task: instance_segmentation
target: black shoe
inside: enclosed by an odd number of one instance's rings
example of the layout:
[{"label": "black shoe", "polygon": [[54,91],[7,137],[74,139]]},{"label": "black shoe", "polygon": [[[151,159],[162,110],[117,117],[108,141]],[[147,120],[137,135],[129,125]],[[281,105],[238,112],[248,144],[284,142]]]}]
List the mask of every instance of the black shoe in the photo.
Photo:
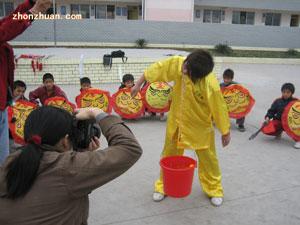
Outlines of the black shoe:
[{"label": "black shoe", "polygon": [[244,125],[240,125],[239,124],[238,129],[240,132],[245,132],[245,128]]}]

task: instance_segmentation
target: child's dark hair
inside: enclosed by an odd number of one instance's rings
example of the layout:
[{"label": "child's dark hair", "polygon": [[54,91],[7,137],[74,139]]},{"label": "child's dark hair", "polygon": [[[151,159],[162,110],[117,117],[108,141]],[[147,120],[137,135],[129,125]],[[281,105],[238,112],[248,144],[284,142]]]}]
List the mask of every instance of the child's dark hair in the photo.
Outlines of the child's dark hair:
[{"label": "child's dark hair", "polygon": [[195,83],[197,80],[202,78],[206,76],[213,70],[214,64],[213,59],[210,53],[206,51],[199,49],[189,54],[185,60],[187,70],[188,74],[193,82]]},{"label": "child's dark hair", "polygon": [[54,76],[50,73],[45,73],[43,76],[43,83],[48,79],[52,79],[50,80],[54,81]]},{"label": "child's dark hair", "polygon": [[223,78],[233,79],[234,77],[234,71],[231,69],[226,69],[223,74]]},{"label": "child's dark hair", "polygon": [[[34,183],[38,175],[38,171],[40,166],[40,163],[43,157],[44,151],[42,147],[44,145],[54,146],[63,138],[68,134],[72,141],[72,125],[73,119],[72,115],[65,110],[49,106],[44,106],[38,108],[31,112],[26,120],[24,128],[24,139],[27,144],[21,147],[20,154],[9,163],[6,168],[7,173],[6,176],[6,182],[7,192],[6,197],[10,199],[16,199],[26,195]],[[34,140],[38,139],[38,141]]]},{"label": "child's dark hair", "polygon": [[80,79],[80,85],[86,84],[90,84],[91,86],[91,81],[88,77],[84,77]]},{"label": "child's dark hair", "polygon": [[281,88],[281,92],[285,91],[283,90],[289,90],[293,95],[295,91],[295,88],[293,84],[291,83],[286,83],[284,84],[283,84]]},{"label": "child's dark hair", "polygon": [[17,87],[20,87],[25,88],[26,91],[27,87],[25,83],[26,82],[24,82],[20,80],[15,80],[17,81],[14,81],[13,87],[14,91]]},{"label": "child's dark hair", "polygon": [[131,74],[125,74],[122,78],[122,82],[123,84],[128,81],[134,81],[134,76]]}]

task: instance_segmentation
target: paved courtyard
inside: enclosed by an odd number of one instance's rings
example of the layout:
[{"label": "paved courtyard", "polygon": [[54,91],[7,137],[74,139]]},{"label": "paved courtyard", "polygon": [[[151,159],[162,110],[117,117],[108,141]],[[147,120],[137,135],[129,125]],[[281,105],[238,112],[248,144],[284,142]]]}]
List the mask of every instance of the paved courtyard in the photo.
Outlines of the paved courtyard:
[{"label": "paved courtyard", "polygon": [[[296,86],[295,96],[300,96],[300,65],[278,65],[230,64],[222,66],[222,71],[230,66],[235,72],[235,80],[244,84],[251,92],[257,101],[250,115],[246,119],[246,132],[241,133],[234,127],[234,123],[232,119],[232,140],[229,146],[224,149],[221,147],[220,134],[216,132],[216,142],[223,179],[223,184],[225,193],[224,204],[218,208],[213,207],[202,191],[197,178],[197,173],[194,177],[192,192],[189,196],[183,199],[167,198],[159,203],[152,202],[152,196],[154,181],[159,175],[159,160],[164,141],[164,137],[166,122],[162,122],[157,119],[147,118],[128,122],[129,126],[137,137],[144,151],[140,160],[127,172],[120,177],[96,190],[90,196],[90,210],[89,225],[141,225],[145,224],[166,225],[179,225],[186,224],[191,225],[205,224],[227,225],[234,224],[249,225],[272,224],[300,225],[300,151],[293,148],[294,142],[285,134],[280,141],[260,134],[252,141],[248,140],[249,136],[257,130],[263,120],[266,111],[274,99],[281,95],[280,88],[284,82],[293,82]],[[62,86],[67,93],[72,102],[80,89],[76,86]],[[119,84],[97,85],[96,86],[114,93]],[[186,154],[195,157],[191,150],[187,150]],[[107,145],[103,138],[102,149]]]}]

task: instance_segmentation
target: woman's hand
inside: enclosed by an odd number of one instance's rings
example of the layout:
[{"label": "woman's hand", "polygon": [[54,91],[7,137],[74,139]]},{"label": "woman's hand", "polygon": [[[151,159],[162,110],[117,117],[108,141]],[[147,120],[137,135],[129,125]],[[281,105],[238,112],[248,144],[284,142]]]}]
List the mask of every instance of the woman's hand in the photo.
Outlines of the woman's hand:
[{"label": "woman's hand", "polygon": [[92,151],[96,150],[100,148],[100,142],[98,138],[97,137],[93,137],[91,140],[88,150],[91,151]]},{"label": "woman's hand", "polygon": [[35,5],[29,10],[34,14],[38,14],[39,12],[43,13],[47,13],[45,12],[51,7],[52,1],[50,0],[36,0],[35,3]]},{"label": "woman's hand", "polygon": [[78,108],[80,109],[76,109],[75,112],[76,119],[80,120],[95,119],[98,114],[103,113],[103,111],[101,109],[97,108]]}]

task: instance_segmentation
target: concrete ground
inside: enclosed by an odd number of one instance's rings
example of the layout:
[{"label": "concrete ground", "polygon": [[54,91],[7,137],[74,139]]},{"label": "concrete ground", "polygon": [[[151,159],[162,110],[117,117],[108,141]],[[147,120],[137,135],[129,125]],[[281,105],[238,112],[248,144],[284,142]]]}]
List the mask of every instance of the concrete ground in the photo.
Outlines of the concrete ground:
[{"label": "concrete ground", "polygon": [[[157,119],[144,118],[137,121],[127,122],[143,148],[144,152],[140,160],[127,172],[118,178],[91,193],[90,198],[90,208],[89,225],[139,225],[148,224],[163,225],[202,224],[209,225],[213,224],[220,225],[239,224],[244,225],[277,224],[300,225],[300,150],[293,148],[294,143],[285,133],[280,141],[261,134],[251,141],[248,140],[249,136],[258,129],[263,120],[266,111],[274,99],[281,95],[280,88],[284,82],[293,82],[296,86],[295,96],[300,96],[300,66],[240,64],[222,65],[222,71],[230,66],[235,72],[235,80],[244,84],[251,92],[257,101],[252,111],[246,119],[246,132],[241,133],[236,129],[232,119],[232,140],[229,146],[224,149],[221,147],[220,134],[216,132],[216,142],[223,179],[223,185],[225,193],[224,203],[220,208],[213,207],[201,189],[195,171],[192,193],[187,197],[183,199],[167,198],[159,203],[152,202],[153,183],[159,175],[159,160],[164,141],[166,122],[162,122]],[[72,101],[80,88],[74,86],[62,86]],[[119,84],[111,84],[98,86],[113,93],[117,88]],[[188,150],[187,155],[195,157],[192,151]],[[106,146],[106,140],[102,140],[102,149]]]}]

